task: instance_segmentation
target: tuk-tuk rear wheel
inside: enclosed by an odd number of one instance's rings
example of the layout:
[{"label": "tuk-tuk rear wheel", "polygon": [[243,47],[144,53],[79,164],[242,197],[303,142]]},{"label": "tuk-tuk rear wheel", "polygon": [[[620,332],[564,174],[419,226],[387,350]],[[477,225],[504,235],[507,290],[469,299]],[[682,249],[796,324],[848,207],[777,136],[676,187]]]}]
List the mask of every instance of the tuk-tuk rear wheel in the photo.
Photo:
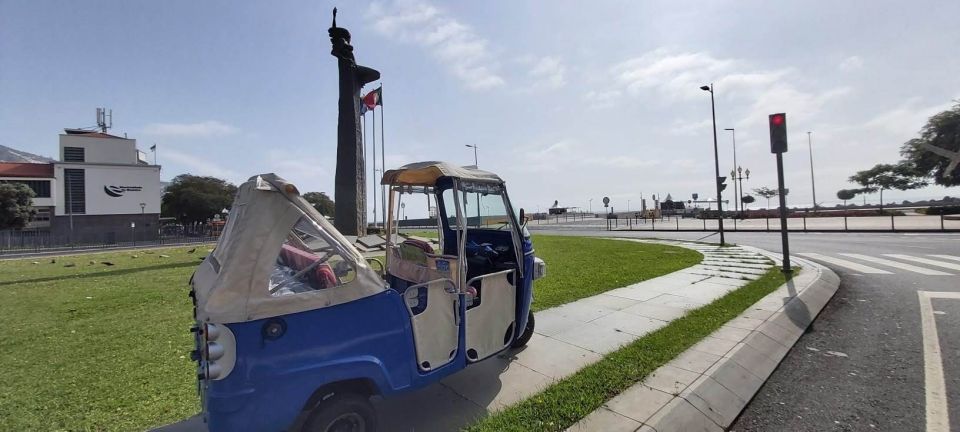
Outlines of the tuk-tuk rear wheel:
[{"label": "tuk-tuk rear wheel", "polygon": [[535,323],[533,311],[529,311],[526,325],[523,332],[511,345],[512,348],[519,348],[525,346],[531,338],[534,332],[535,327]]},{"label": "tuk-tuk rear wheel", "polygon": [[302,431],[307,432],[373,432],[377,430],[377,417],[372,405],[367,397],[353,393],[338,393],[321,402],[312,412]]}]

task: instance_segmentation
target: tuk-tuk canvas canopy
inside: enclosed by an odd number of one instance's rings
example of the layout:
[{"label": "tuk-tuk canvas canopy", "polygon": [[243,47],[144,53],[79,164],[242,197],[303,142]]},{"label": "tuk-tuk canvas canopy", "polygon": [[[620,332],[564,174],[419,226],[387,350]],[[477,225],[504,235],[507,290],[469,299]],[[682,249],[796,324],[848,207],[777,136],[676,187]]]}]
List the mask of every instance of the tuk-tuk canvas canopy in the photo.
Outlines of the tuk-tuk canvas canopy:
[{"label": "tuk-tuk canvas canopy", "polygon": [[[208,255],[193,276],[198,320],[222,323],[242,322],[316,309],[348,302],[384,291],[386,287],[383,281],[367,264],[360,253],[318,212],[300,196],[295,186],[274,174],[265,174],[252,177],[239,187],[225,227],[213,252]],[[288,295],[271,295],[269,287],[271,273],[275,267],[285,241],[294,225],[305,220],[315,225],[316,230],[325,235],[336,252],[355,269],[356,278],[339,286]]]},{"label": "tuk-tuk canvas canopy", "polygon": [[461,167],[446,162],[432,161],[426,161],[409,164],[399,168],[386,171],[381,183],[385,185],[436,186],[437,180],[443,177],[450,177],[473,181],[503,183],[503,181],[498,175],[472,167]]}]

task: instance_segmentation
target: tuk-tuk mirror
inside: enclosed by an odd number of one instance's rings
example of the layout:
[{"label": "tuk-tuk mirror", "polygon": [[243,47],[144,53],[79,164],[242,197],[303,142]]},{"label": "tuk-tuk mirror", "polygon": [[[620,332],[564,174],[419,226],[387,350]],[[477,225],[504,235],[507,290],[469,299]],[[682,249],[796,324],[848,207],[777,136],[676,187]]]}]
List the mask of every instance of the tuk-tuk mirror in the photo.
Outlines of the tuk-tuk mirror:
[{"label": "tuk-tuk mirror", "polygon": [[520,222],[522,226],[525,226],[527,222],[527,219],[525,213],[525,211],[522,207],[519,211],[519,216]]}]

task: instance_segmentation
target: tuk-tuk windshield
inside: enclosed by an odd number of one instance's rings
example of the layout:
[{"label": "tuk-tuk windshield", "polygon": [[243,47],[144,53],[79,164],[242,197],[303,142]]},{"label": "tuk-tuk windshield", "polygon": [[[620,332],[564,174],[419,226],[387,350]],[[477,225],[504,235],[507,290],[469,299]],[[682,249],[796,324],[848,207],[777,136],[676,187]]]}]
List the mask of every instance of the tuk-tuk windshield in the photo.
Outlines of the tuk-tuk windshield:
[{"label": "tuk-tuk windshield", "polygon": [[[471,229],[485,229],[508,230],[511,224],[508,210],[502,195],[502,188],[496,185],[482,185],[485,187],[465,187],[461,192],[460,200],[467,226]],[[443,192],[444,209],[447,225],[453,229],[457,229],[457,214],[453,196],[453,190],[448,189]]]}]

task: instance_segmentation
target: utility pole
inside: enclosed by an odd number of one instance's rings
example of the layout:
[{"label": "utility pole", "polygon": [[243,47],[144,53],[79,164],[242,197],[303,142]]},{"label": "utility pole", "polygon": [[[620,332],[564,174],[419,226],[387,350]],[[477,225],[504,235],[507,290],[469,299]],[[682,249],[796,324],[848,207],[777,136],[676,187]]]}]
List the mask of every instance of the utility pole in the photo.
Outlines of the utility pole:
[{"label": "utility pole", "polygon": [[817,204],[815,192],[815,182],[813,161],[812,148],[812,140],[811,136],[812,132],[808,131],[808,142],[810,161],[811,183],[813,203],[814,211],[816,211],[818,206]]}]

